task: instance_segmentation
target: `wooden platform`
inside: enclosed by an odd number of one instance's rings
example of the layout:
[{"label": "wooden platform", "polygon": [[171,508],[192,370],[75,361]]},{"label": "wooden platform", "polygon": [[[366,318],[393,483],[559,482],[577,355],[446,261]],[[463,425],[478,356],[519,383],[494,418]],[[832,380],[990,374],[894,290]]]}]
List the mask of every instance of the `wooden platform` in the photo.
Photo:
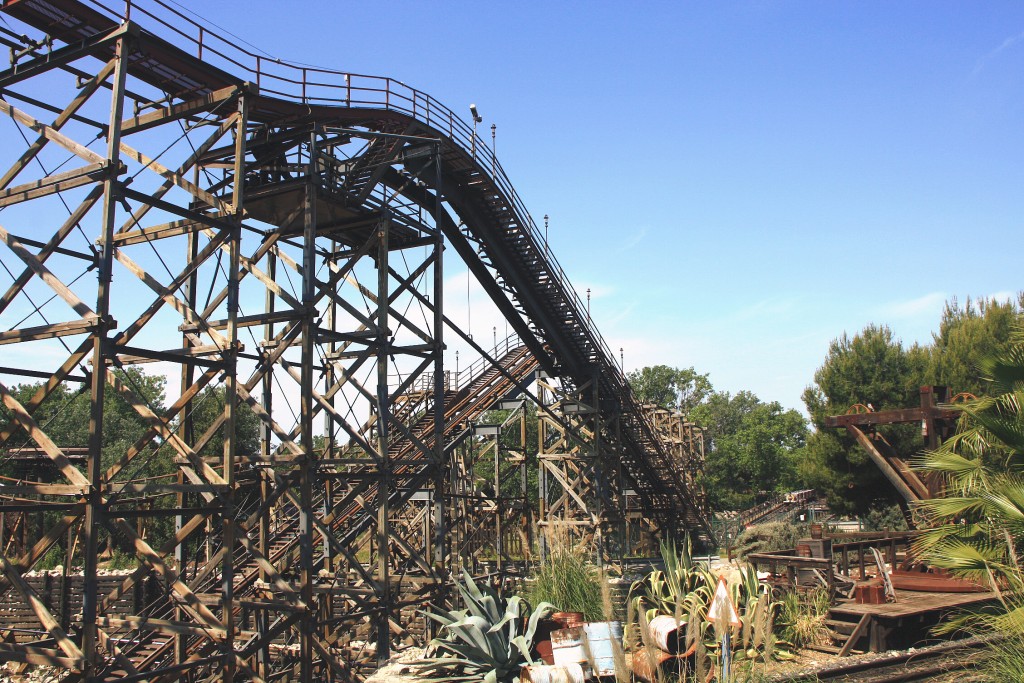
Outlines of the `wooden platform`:
[{"label": "wooden platform", "polygon": [[858,604],[852,601],[842,601],[831,608],[830,615],[833,619],[860,622],[862,618],[866,618],[862,628],[858,628],[855,640],[844,647],[844,652],[863,651],[879,652],[916,646],[932,640],[931,629],[952,612],[993,602],[997,599],[994,592],[972,593],[938,593],[896,590],[897,602],[878,604]]},{"label": "wooden platform", "polygon": [[894,619],[921,615],[990,602],[996,599],[994,592],[969,593],[937,593],[896,590],[897,602],[880,604],[858,604],[852,601],[842,601],[833,606],[832,612],[857,616],[865,614],[887,619]]}]

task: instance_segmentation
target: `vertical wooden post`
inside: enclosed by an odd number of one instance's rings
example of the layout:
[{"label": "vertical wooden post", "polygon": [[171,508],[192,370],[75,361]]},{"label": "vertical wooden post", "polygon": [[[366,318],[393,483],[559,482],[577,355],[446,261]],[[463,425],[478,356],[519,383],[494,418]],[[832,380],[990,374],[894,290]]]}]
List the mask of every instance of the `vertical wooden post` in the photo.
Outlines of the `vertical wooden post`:
[{"label": "vertical wooden post", "polygon": [[[391,461],[388,440],[389,433],[390,405],[388,385],[388,369],[390,345],[389,306],[388,240],[390,228],[390,218],[386,212],[378,225],[376,262],[377,274],[377,312],[375,321],[377,326],[377,383],[376,392],[377,430],[377,445],[381,468],[378,501],[377,530],[377,578],[380,583],[380,597],[377,640],[377,663],[382,666],[390,657],[389,621],[392,609],[392,594],[390,582],[390,547],[389,494],[392,488]],[[436,406],[435,411],[443,411],[443,406]]]},{"label": "vertical wooden post", "polygon": [[103,444],[103,406],[106,382],[107,360],[111,354],[107,337],[110,323],[112,270],[114,247],[112,241],[115,227],[117,207],[120,197],[117,175],[120,169],[121,123],[123,119],[127,59],[130,46],[128,36],[123,36],[117,41],[112,82],[111,109],[107,133],[106,176],[103,182],[102,229],[98,267],[98,286],[96,312],[99,317],[98,327],[93,331],[92,372],[90,387],[90,411],[87,476],[89,481],[89,491],[86,497],[83,532],[84,538],[83,548],[84,566],[82,650],[85,657],[84,677],[88,680],[99,664],[97,620],[98,594],[97,571],[98,537],[97,533],[102,523],[104,512],[102,448]]}]

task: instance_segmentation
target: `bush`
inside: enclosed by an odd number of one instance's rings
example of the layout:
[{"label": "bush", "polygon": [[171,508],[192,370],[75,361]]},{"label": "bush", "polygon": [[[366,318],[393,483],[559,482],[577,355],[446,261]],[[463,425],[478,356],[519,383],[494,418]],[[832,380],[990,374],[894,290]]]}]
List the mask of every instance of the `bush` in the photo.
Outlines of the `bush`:
[{"label": "bush", "polygon": [[883,505],[879,506],[873,506],[863,518],[862,523],[865,531],[902,531],[908,529],[906,518],[901,508],[897,505]]},{"label": "bush", "polygon": [[741,532],[737,538],[734,552],[741,561],[753,553],[766,553],[795,548],[797,540],[803,535],[804,530],[799,526],[783,522],[774,522],[765,524],[753,526]]},{"label": "bush", "polygon": [[781,637],[799,648],[814,644],[824,644],[829,642],[830,637],[826,621],[831,603],[828,591],[822,587],[805,593],[792,591],[785,594],[781,601],[778,621]]}]

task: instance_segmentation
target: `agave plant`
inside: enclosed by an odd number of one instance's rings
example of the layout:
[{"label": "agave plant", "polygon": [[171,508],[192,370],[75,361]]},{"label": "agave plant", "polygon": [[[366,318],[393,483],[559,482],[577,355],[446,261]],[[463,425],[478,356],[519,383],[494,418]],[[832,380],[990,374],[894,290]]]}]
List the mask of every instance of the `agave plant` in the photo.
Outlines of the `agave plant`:
[{"label": "agave plant", "polygon": [[415,664],[427,681],[481,681],[485,683],[509,683],[516,680],[523,665],[533,663],[530,653],[533,638],[539,621],[557,609],[549,603],[542,603],[531,611],[528,602],[517,594],[506,599],[490,587],[477,584],[467,572],[462,570],[463,581],[455,583],[467,609],[452,611],[426,612],[427,616],[442,625],[439,635],[429,643],[425,658]]},{"label": "agave plant", "polygon": [[638,614],[648,621],[659,615],[672,616],[684,622],[694,607],[704,606],[704,614],[717,584],[717,579],[707,566],[693,563],[689,541],[679,552],[673,542],[662,543],[660,547],[664,570],[654,569],[641,579],[632,584],[627,599]]},{"label": "agave plant", "polygon": [[[720,654],[718,634],[707,617],[719,579],[706,565],[692,563],[689,546],[678,552],[673,544],[663,544],[661,550],[665,569],[652,571],[631,585],[629,603],[641,636],[645,641],[649,622],[656,616],[665,615],[673,617],[679,622],[680,644],[686,653],[694,655],[694,672],[710,675]],[[755,569],[748,566],[740,571],[740,580],[729,585],[730,596],[737,610],[741,624],[732,641],[734,662],[792,658],[791,653],[780,644],[773,634],[774,619],[779,607],[767,586],[759,581]]]}]

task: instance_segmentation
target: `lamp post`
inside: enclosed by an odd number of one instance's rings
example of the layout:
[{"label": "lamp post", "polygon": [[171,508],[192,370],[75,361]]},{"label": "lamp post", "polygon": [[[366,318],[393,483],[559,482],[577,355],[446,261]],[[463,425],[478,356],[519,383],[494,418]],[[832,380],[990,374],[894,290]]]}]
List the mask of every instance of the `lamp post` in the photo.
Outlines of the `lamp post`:
[{"label": "lamp post", "polygon": [[491,131],[492,141],[492,177],[496,177],[496,155],[495,151],[496,147],[496,124],[492,123],[490,127]]},{"label": "lamp post", "polygon": [[543,218],[544,218],[544,228],[545,250],[549,250],[548,243],[548,239],[549,217],[546,213]]},{"label": "lamp post", "polygon": [[470,110],[473,122],[473,130],[471,144],[471,153],[474,160],[476,159],[476,147],[477,125],[484,120],[479,114],[475,104],[470,104]]},{"label": "lamp post", "polygon": [[590,316],[590,307],[591,293],[591,289],[588,287],[586,291],[587,310],[587,314],[589,318]]}]

